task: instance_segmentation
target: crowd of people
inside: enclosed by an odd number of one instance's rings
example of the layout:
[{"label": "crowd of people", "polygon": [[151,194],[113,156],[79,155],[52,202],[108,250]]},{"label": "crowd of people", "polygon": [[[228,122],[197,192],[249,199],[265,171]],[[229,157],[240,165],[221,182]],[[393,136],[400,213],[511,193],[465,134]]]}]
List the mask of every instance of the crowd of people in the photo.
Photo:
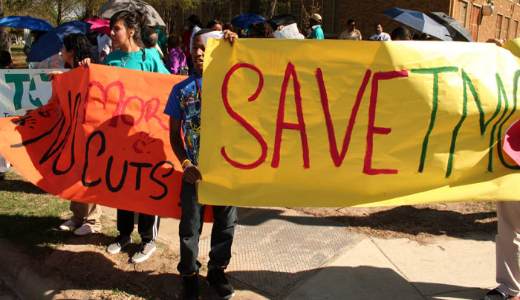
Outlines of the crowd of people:
[{"label": "crowd of people", "polygon": [[[198,243],[203,223],[205,207],[197,202],[197,182],[203,178],[198,166],[202,81],[202,69],[206,44],[208,37],[227,39],[232,44],[238,37],[261,38],[310,39],[326,39],[322,27],[322,17],[318,14],[312,14],[309,19],[309,28],[305,35],[300,31],[297,24],[286,16],[278,16],[268,21],[252,24],[246,28],[235,28],[229,23],[211,20],[204,26],[199,18],[193,15],[188,18],[185,32],[181,35],[172,34],[167,38],[160,28],[143,26],[145,16],[133,11],[119,11],[110,18],[110,35],[101,33],[71,34],[64,37],[62,51],[39,63],[29,65],[35,68],[74,68],[84,64],[99,63],[111,66],[148,72],[190,75],[173,88],[164,111],[170,118],[170,133],[171,147],[181,163],[184,171],[181,195],[182,214],[179,228],[180,248],[180,259],[178,267],[183,283],[183,299],[199,299],[199,270],[201,266],[197,259],[199,251]],[[499,222],[497,240],[497,280],[501,286],[489,292],[485,299],[520,299],[520,242],[519,205],[515,203],[499,203],[498,208]],[[229,206],[213,206],[214,225],[212,229],[207,280],[221,298],[228,299],[235,293],[225,274],[225,270],[231,259],[231,250],[237,218],[237,208]],[[95,204],[71,202],[70,207],[73,216],[58,227],[62,230],[71,231],[80,236],[100,231],[100,210]],[[143,263],[157,250],[155,243],[159,229],[160,217],[138,213],[138,230],[141,240],[141,247],[131,258],[132,263]],[[117,214],[117,229],[119,233],[115,240],[107,246],[107,253],[116,254],[132,243],[131,234],[134,229],[134,217],[136,213],[118,209]],[[423,38],[400,26],[389,34],[385,32],[381,24],[376,24],[368,39],[376,41],[407,40]],[[363,40],[363,34],[356,27],[356,21],[352,19],[347,21],[347,28],[337,38],[347,40]],[[4,49],[0,51],[0,67],[7,68],[12,64],[10,52]],[[9,167],[8,163],[0,156],[0,181]],[[36,33],[32,45],[41,36]]]}]

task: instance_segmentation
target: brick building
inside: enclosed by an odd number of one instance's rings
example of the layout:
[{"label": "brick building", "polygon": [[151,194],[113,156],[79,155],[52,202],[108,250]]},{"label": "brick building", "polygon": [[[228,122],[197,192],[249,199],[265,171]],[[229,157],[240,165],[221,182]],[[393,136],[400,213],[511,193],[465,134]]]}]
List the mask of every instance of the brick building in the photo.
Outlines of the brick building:
[{"label": "brick building", "polygon": [[[511,39],[520,36],[519,28],[520,14],[520,0],[494,0],[494,10],[490,16],[487,12],[488,0],[370,0],[366,1],[350,0],[279,0],[276,13],[291,13],[300,20],[300,27],[304,26],[306,17],[316,9],[323,17],[323,26],[327,36],[335,37],[345,29],[347,20],[351,18],[355,19],[365,38],[372,34],[376,23],[381,23],[388,32],[398,25],[383,14],[384,10],[395,6],[422,11],[438,11],[445,12],[461,22],[472,34],[476,41],[485,41],[490,38]],[[188,15],[194,13],[199,15],[205,21],[215,18],[228,21],[234,16],[255,9],[257,13],[268,15],[268,7],[252,7],[250,0],[231,0],[229,1],[221,1],[217,4],[204,4],[197,8],[189,10],[179,9],[175,14],[176,24],[181,24]]]},{"label": "brick building", "polygon": [[[363,1],[336,1],[334,12],[331,10],[333,21],[326,24],[336,33],[341,32],[346,23],[349,18],[355,18],[366,36],[373,32],[374,23],[380,22],[385,25],[387,32],[397,25],[382,14],[385,9],[396,6],[403,8],[413,9],[421,11],[441,11],[450,15],[456,19],[467,28],[471,32],[474,39],[478,41],[485,41],[490,38],[511,39],[519,36],[520,6],[520,1],[502,0],[494,0],[494,10],[490,16],[486,11],[488,4],[488,0],[438,0],[434,1],[422,0],[403,0],[387,1],[383,0]],[[325,5],[322,9],[326,9]]]}]

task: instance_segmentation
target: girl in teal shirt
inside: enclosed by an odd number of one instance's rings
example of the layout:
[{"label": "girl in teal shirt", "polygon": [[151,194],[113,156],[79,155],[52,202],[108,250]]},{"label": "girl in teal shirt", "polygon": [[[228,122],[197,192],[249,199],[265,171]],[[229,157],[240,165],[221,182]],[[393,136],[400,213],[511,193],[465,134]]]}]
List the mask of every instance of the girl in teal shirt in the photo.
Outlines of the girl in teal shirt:
[{"label": "girl in teal shirt", "polygon": [[[112,42],[114,49],[119,49],[112,52],[106,57],[104,62],[106,65],[141,71],[154,72],[169,74],[155,49],[144,49],[141,38],[142,16],[134,12],[126,11],[120,11],[112,16],[110,22]],[[148,259],[156,249],[155,240],[158,234],[159,218],[160,217],[139,213],[138,230],[141,237],[141,248],[131,257],[131,262],[135,263],[139,263]],[[112,254],[118,253],[132,242],[131,238],[131,234],[134,228],[134,212],[118,209],[117,212],[117,228],[119,232],[119,236],[108,246],[107,251]]]},{"label": "girl in teal shirt", "polygon": [[141,24],[140,16],[134,12],[126,11],[121,11],[113,15],[110,21],[112,42],[115,50],[106,57],[104,62],[106,65],[124,68],[128,69],[169,74],[161,59],[159,54],[156,49],[148,49],[144,48],[141,38]]}]

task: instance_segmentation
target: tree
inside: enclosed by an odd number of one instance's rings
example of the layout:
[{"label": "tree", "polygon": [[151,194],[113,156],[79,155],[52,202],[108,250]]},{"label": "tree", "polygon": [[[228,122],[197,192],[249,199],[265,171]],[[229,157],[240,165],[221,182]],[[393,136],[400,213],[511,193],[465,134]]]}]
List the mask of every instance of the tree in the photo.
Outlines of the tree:
[{"label": "tree", "polygon": [[91,18],[97,16],[99,10],[102,5],[102,4],[106,2],[105,0],[83,0],[80,5],[79,10],[77,13],[78,17],[83,19],[86,18]]},{"label": "tree", "polygon": [[77,1],[67,0],[43,0],[39,1],[33,1],[36,2],[40,2],[42,7],[46,12],[49,18],[55,25],[59,25],[65,21],[73,19],[77,17],[74,13],[78,6]]}]

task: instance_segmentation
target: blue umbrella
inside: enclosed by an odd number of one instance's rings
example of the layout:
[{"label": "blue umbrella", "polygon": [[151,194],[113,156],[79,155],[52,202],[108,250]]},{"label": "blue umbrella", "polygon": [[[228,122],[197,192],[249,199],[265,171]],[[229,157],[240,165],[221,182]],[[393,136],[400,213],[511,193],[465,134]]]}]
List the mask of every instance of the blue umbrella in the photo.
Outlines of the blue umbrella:
[{"label": "blue umbrella", "polygon": [[48,31],[53,28],[51,24],[44,20],[27,16],[7,16],[9,17],[0,18],[0,27],[4,27],[23,28],[40,31]]},{"label": "blue umbrella", "polygon": [[251,13],[247,14],[242,14],[233,18],[231,22],[233,26],[245,29],[252,25],[265,22],[265,18],[262,16],[256,14],[252,14]]},{"label": "blue umbrella", "polygon": [[76,33],[86,34],[90,26],[89,24],[81,21],[71,21],[63,24],[51,30],[41,37],[32,45],[31,50],[28,56],[28,60],[31,62],[39,62],[59,52],[63,46],[63,40],[64,36],[71,34]]},{"label": "blue umbrella", "polygon": [[384,13],[385,15],[391,18],[395,21],[402,24],[415,30],[429,35],[444,41],[453,41],[450,33],[446,27],[440,24],[425,14],[419,11],[397,8],[399,7],[395,7],[385,10]]}]

